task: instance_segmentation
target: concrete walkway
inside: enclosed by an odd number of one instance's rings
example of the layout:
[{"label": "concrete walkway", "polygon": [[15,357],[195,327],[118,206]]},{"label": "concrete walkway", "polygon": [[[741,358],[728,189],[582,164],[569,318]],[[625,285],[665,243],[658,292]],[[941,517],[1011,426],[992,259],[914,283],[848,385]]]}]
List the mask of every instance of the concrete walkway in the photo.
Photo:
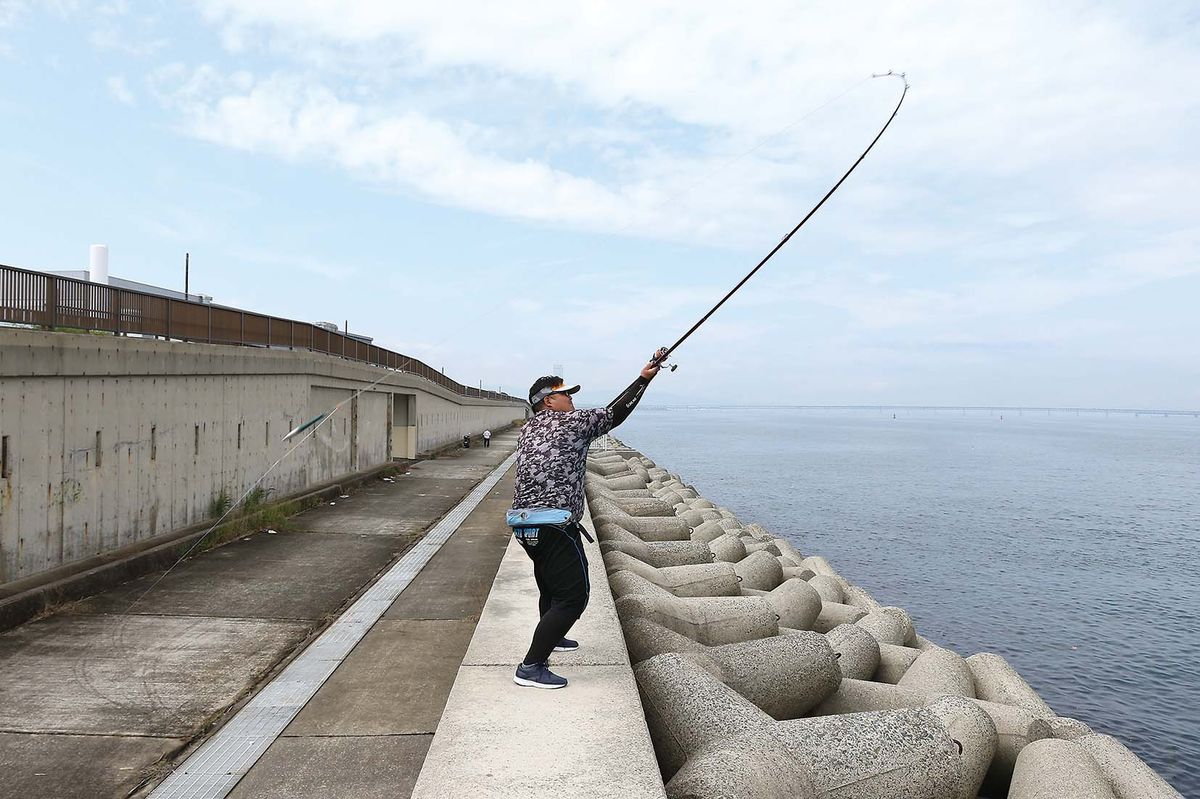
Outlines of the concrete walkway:
[{"label": "concrete walkway", "polygon": [[[161,576],[150,575],[0,635],[0,797],[122,797],[162,777],[167,760],[227,716],[229,710],[290,657],[510,453],[515,446],[516,432],[497,436],[489,449],[458,450],[447,458],[420,463],[394,483],[378,482],[349,497],[302,514],[284,532],[255,534],[180,564],[129,612],[130,604]],[[363,791],[287,787],[269,768],[285,768],[289,752],[319,771],[358,757],[354,770],[364,772],[364,756],[381,770],[374,783],[388,782],[390,797],[414,779],[461,658],[487,592],[508,535],[494,517],[511,500],[511,486],[501,482],[479,508],[476,527],[470,518],[427,567],[428,588],[402,596],[350,656],[356,667],[334,675],[260,762],[234,794],[242,796],[373,795]],[[367,697],[361,688],[386,686]]]},{"label": "concrete walkway", "polygon": [[[551,666],[571,683],[563,690],[544,690],[516,687],[512,681],[515,664],[523,658],[538,617],[537,596],[531,562],[514,540],[508,546],[412,797],[418,799],[472,796],[520,799],[541,795],[622,799],[664,799],[665,793],[598,545],[586,543],[592,589],[588,609],[569,634],[580,641],[579,651],[554,654]],[[590,516],[585,513],[585,525],[591,531]]]},{"label": "concrete walkway", "polygon": [[[504,522],[504,513],[512,502],[513,473],[511,469],[439,550],[229,795],[233,799],[311,796],[368,799],[375,797],[408,798],[427,752],[511,534]],[[511,442],[493,439],[492,450],[512,451]]]}]

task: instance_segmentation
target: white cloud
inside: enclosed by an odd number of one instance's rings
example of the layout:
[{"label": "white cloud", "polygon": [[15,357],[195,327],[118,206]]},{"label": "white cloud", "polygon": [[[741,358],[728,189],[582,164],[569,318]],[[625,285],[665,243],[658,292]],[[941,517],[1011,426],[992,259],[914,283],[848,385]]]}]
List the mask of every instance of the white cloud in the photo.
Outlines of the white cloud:
[{"label": "white cloud", "polygon": [[28,12],[28,4],[22,0],[0,0],[0,28],[12,27]]},{"label": "white cloud", "polygon": [[[1154,187],[1128,188],[1113,161],[1137,151],[1186,154],[1194,127],[1196,99],[1175,89],[1180,75],[1200,73],[1200,55],[1181,38],[1146,29],[1121,6],[1021,3],[974,7],[943,3],[827,8],[781,2],[753,4],[733,15],[720,3],[478,4],[443,7],[374,1],[335,6],[316,0],[202,0],[201,12],[244,50],[258,50],[277,63],[276,71],[233,89],[209,69],[192,76],[215,82],[183,103],[195,134],[226,146],[335,165],[363,179],[466,209],[587,229],[746,246],[760,243],[815,200],[869,139],[892,101],[894,86],[874,81],[810,120],[790,128],[797,118],[872,71],[889,66],[909,69],[915,88],[894,129],[836,202],[866,213],[851,220],[868,252],[890,254],[972,238],[948,206],[964,199],[949,192],[984,181],[1041,182],[1023,206],[996,211],[1031,219],[1108,215],[1133,205],[1149,224],[1195,210],[1188,195],[1163,215],[1147,199]],[[1174,159],[1173,196],[1200,178],[1194,157]],[[563,111],[561,119],[490,111],[495,96],[524,108]],[[786,131],[728,168],[729,159],[784,127]],[[915,204],[936,197],[918,225],[910,224]]]},{"label": "white cloud", "polygon": [[128,106],[132,106],[136,104],[136,99],[133,93],[128,86],[123,76],[110,76],[107,80],[106,85],[111,96],[119,102]]},{"label": "white cloud", "polygon": [[[225,76],[210,65],[188,70],[176,65],[161,70],[154,79],[156,94],[174,110],[183,112],[185,131],[201,139],[232,148],[277,156],[291,161],[333,164],[372,184],[417,192],[434,202],[496,215],[563,224],[587,230],[622,231],[666,237],[728,239],[732,230],[762,230],[752,219],[769,210],[768,199],[780,190],[770,184],[776,177],[765,163],[746,164],[737,191],[689,198],[687,185],[697,180],[686,162],[674,161],[666,178],[667,165],[651,158],[637,168],[649,174],[615,187],[529,157],[496,152],[491,145],[492,131],[470,123],[455,124],[414,111],[372,106],[338,96],[331,88],[286,74],[257,79],[243,72]],[[712,223],[715,219],[745,221],[743,225]]]},{"label": "white cloud", "polygon": [[113,24],[106,24],[94,30],[89,37],[91,44],[98,49],[117,51],[136,58],[147,58],[163,51],[168,45],[168,40],[163,37],[151,37],[137,33],[132,34]]}]

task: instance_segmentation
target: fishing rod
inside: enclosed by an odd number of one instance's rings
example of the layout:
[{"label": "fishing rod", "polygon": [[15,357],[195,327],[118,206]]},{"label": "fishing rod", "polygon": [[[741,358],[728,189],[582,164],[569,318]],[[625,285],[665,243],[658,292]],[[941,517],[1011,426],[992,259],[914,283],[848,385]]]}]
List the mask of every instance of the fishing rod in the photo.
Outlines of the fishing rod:
[{"label": "fishing rod", "polygon": [[[214,530],[224,522],[271,473],[327,424],[342,407],[364,392],[368,391],[388,379],[402,373],[414,359],[410,357],[393,371],[388,371],[376,380],[336,403],[333,407],[296,426],[283,436],[281,444],[298,439],[254,481],[236,501],[231,503],[196,541],[161,575],[124,610],[127,615],[177,566],[202,544]],[[904,98],[902,93],[900,100],[888,121],[872,143],[840,180],[787,236],[715,306],[664,353],[651,360],[656,365],[661,365],[671,353],[698,328],[771,258],[838,188],[875,144],[895,116]],[[785,128],[771,135],[723,166],[729,166],[758,149],[772,139],[781,135],[813,114],[836,101],[865,82],[866,78],[825,102]],[[889,72],[881,75],[870,75],[871,78],[894,76],[904,79],[904,92],[909,88],[903,73]],[[678,365],[667,365],[673,372]],[[659,204],[667,204],[670,198]],[[631,227],[631,223],[621,230]]]},{"label": "fishing rod", "polygon": [[668,365],[672,372],[678,366],[665,364],[666,359],[701,326],[783,247],[790,239],[822,206],[836,191],[865,158],[891,124],[900,109],[909,88],[906,73],[889,70],[885,73],[873,74],[870,78],[897,77],[903,81],[903,89],[899,99],[891,115],[871,142],[858,158],[825,195],[809,211],[797,225],[788,232],[763,259],[735,285],[732,289],[660,356],[653,357],[651,363],[656,366]]}]

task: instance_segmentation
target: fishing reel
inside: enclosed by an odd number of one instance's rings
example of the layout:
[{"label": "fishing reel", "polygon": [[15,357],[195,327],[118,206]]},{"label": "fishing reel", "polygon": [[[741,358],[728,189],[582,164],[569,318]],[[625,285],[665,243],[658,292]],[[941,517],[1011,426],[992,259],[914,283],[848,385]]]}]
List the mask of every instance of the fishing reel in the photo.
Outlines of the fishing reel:
[{"label": "fishing reel", "polygon": [[664,368],[673,373],[678,367],[677,363],[673,364],[666,361],[671,351],[664,348],[658,351],[663,353],[661,357],[652,358],[651,363],[659,368],[660,370]]}]

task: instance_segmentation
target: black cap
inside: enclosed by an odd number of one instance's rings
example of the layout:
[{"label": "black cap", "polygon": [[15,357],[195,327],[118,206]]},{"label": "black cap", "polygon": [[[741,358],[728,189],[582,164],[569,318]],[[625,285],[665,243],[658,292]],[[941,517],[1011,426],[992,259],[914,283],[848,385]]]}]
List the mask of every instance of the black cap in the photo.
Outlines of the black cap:
[{"label": "black cap", "polygon": [[560,376],[543,376],[533,383],[529,391],[528,399],[531,406],[535,406],[551,394],[560,392],[570,394],[574,394],[580,390],[580,385],[566,386]]}]

